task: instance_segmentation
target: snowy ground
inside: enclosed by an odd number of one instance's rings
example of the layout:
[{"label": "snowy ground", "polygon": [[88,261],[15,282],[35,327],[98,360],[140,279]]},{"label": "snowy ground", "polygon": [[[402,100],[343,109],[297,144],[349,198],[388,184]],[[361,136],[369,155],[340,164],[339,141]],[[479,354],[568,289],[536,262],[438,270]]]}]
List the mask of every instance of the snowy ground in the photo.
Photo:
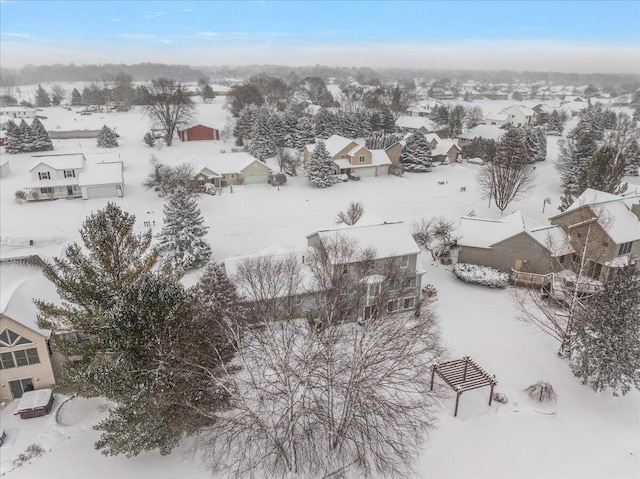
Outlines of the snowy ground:
[{"label": "snowy ground", "polygon": [[[426,280],[438,289],[436,305],[444,337],[453,357],[469,355],[499,380],[497,390],[508,396],[509,404],[487,406],[488,389],[463,394],[458,418],[452,418],[454,398],[444,405],[440,421],[417,465],[420,477],[455,478],[618,478],[638,477],[640,466],[640,393],[634,392],[622,398],[595,393],[575,380],[566,363],[556,357],[557,343],[518,320],[511,299],[511,289],[495,290],[457,281],[449,267],[433,265],[425,255]],[[481,199],[473,178],[480,167],[464,163],[437,167],[431,173],[371,178],[336,185],[328,190],[312,190],[300,176],[279,189],[266,185],[237,186],[219,196],[202,195],[199,201],[207,226],[215,260],[276,248],[300,248],[306,245],[305,235],[332,225],[337,212],[354,199],[363,202],[368,216],[384,221],[402,220],[408,223],[434,214],[454,219],[473,211],[479,216],[498,218],[498,210]],[[105,404],[98,400],[73,399],[61,408],[57,425],[55,415],[23,421],[12,414],[16,404],[10,404],[0,414],[8,438],[0,450],[1,472],[15,479],[42,477],[73,479],[91,478],[155,478],[210,477],[204,467],[188,453],[188,444],[165,458],[151,452],[132,459],[104,457],[92,449],[98,434],[91,429],[104,413]],[[100,128],[103,124],[116,127],[121,137],[117,152],[125,164],[125,197],[114,201],[136,216],[141,231],[145,221],[155,221],[155,232],[161,229],[163,200],[142,188],[151,152],[167,163],[193,157],[203,160],[233,146],[222,142],[178,142],[169,148],[148,148],[141,139],[150,126],[138,111],[81,116],[58,107],[44,109],[46,129]],[[9,156],[11,174],[0,181],[0,243],[2,257],[37,253],[48,257],[59,255],[69,241],[78,241],[77,231],[86,214],[103,207],[108,200],[61,200],[20,205],[14,202],[14,192],[27,183],[31,159],[28,154]],[[548,161],[537,164],[538,186],[533,196],[510,206],[505,214],[519,209],[539,220],[556,213],[561,192],[554,164],[557,153],[557,139],[549,136]],[[551,382],[559,396],[556,414],[541,414],[523,395],[521,390],[541,379]],[[199,122],[222,128],[229,111],[222,109],[224,99],[217,98],[212,104],[199,104]],[[102,152],[92,140],[54,140],[55,152]],[[12,471],[14,459],[31,443],[39,443],[47,452]],[[487,112],[505,107],[499,102],[473,102]],[[553,200],[542,214],[544,198]],[[185,280],[194,282],[195,274]]]}]

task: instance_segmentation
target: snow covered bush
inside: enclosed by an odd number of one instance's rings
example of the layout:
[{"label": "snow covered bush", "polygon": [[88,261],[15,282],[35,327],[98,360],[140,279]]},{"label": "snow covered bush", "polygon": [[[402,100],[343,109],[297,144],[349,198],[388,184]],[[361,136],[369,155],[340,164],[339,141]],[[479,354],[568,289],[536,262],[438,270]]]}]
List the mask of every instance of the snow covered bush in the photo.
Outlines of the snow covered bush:
[{"label": "snow covered bush", "polygon": [[526,388],[524,391],[530,399],[539,403],[551,402],[551,401],[555,402],[557,399],[557,395],[551,384],[547,382],[543,381],[538,381],[538,382]]},{"label": "snow covered bush", "polygon": [[148,132],[144,135],[143,140],[143,142],[149,146],[152,147],[155,145],[155,139],[153,135],[149,132]]},{"label": "snow covered bush", "polygon": [[27,198],[26,199],[26,194],[24,190],[17,190],[15,193],[15,201],[21,204],[25,202]]},{"label": "snow covered bush", "polygon": [[97,146],[103,148],[112,148],[118,146],[117,138],[117,134],[111,129],[105,125],[104,125],[98,134],[97,139]]},{"label": "snow covered bush", "polygon": [[457,263],[454,267],[454,274],[460,279],[466,282],[474,283],[495,288],[503,288],[508,285],[509,275],[490,267],[477,265],[468,263]]}]

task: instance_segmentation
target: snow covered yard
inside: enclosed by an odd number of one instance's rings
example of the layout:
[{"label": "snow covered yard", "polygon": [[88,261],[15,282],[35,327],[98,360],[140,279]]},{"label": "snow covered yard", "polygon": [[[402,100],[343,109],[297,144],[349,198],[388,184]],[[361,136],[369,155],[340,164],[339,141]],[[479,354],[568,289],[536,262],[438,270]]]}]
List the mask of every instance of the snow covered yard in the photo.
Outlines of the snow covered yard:
[{"label": "snow covered yard", "polygon": [[[507,395],[509,403],[487,406],[488,388],[462,394],[458,418],[453,418],[454,396],[444,403],[440,421],[416,467],[420,477],[455,478],[633,478],[640,472],[640,393],[635,391],[622,398],[594,392],[574,378],[566,362],[556,357],[557,344],[532,327],[518,320],[510,295],[511,288],[496,290],[465,283],[455,278],[450,267],[434,264],[423,254],[422,259],[427,271],[425,279],[439,290],[434,306],[439,314],[443,336],[454,359],[468,354],[498,380],[497,391]],[[473,178],[480,167],[466,163],[435,167],[431,173],[367,178],[318,190],[310,187],[303,176],[288,179],[288,184],[278,189],[265,184],[227,187],[221,196],[201,195],[198,201],[207,226],[214,260],[276,248],[303,248],[308,234],[333,225],[337,213],[351,201],[363,202],[368,220],[410,222],[437,214],[454,220],[473,211],[479,216],[499,218],[499,211],[482,199]],[[175,142],[173,147],[150,148],[141,141],[150,124],[137,111],[79,116],[60,107],[46,108],[43,123],[48,130],[59,129],[117,127],[120,147],[108,150],[96,148],[95,140],[54,140],[54,152],[117,153],[124,163],[125,197],[117,199],[47,201],[18,205],[13,193],[27,183],[31,159],[28,154],[9,156],[11,174],[0,182],[0,243],[3,255],[41,254],[48,257],[59,255],[69,241],[78,241],[78,230],[85,216],[112,201],[137,217],[139,230],[145,229],[144,222],[150,221],[155,234],[161,230],[163,200],[141,186],[149,170],[149,156],[153,153],[168,164],[193,157],[201,160],[232,147],[232,142]],[[24,421],[13,415],[15,402],[1,412],[2,426],[7,433],[7,442],[0,449],[2,473],[14,478],[154,478],[211,477],[207,470],[188,454],[188,443],[167,457],[148,452],[132,459],[105,457],[92,449],[98,435],[91,427],[102,418],[105,402],[75,398],[63,406],[57,425],[54,414],[63,399],[58,395],[51,415]],[[519,209],[539,221],[556,212],[561,192],[554,164],[557,153],[557,139],[548,137],[548,160],[536,165],[537,185],[535,195],[510,205],[505,214]],[[541,379],[551,383],[558,394],[557,411],[554,415],[539,414],[521,390]],[[224,99],[217,98],[210,104],[199,104],[199,122],[222,129],[228,111],[221,109]],[[12,471],[14,458],[34,442],[46,449],[43,455]],[[476,102],[486,112],[498,110],[502,106]],[[542,214],[543,202],[548,196],[553,201]],[[187,276],[186,282],[193,282],[198,273]]]}]

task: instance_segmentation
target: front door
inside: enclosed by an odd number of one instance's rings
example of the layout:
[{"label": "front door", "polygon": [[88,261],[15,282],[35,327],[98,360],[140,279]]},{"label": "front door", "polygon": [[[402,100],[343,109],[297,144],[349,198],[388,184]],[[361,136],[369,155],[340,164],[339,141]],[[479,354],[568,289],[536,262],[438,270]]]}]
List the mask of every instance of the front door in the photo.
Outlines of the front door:
[{"label": "front door", "polygon": [[34,389],[33,383],[31,378],[22,379],[11,381],[9,381],[10,389],[15,400],[21,398],[24,393],[29,391],[33,391]]},{"label": "front door", "polygon": [[371,306],[366,306],[364,309],[364,320],[367,320],[371,318],[376,316],[377,312],[377,308],[376,305],[369,305]]},{"label": "front door", "polygon": [[67,186],[67,193],[69,196],[73,196],[74,193],[73,188],[72,186]]}]

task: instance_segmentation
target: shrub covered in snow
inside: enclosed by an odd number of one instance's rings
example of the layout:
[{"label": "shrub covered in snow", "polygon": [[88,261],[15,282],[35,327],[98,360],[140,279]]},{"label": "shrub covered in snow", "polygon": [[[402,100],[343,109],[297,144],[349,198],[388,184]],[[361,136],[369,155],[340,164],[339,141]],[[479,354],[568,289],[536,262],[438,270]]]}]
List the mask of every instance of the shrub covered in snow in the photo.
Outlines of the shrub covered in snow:
[{"label": "shrub covered in snow", "polygon": [[530,399],[539,403],[551,402],[551,401],[555,402],[557,398],[557,394],[550,383],[543,381],[538,381],[537,383],[527,387],[524,391]]},{"label": "shrub covered in snow", "polygon": [[503,288],[507,286],[509,279],[508,274],[499,271],[491,267],[483,266],[467,263],[457,263],[454,267],[454,274],[460,279],[466,282],[475,283],[496,288]]}]

